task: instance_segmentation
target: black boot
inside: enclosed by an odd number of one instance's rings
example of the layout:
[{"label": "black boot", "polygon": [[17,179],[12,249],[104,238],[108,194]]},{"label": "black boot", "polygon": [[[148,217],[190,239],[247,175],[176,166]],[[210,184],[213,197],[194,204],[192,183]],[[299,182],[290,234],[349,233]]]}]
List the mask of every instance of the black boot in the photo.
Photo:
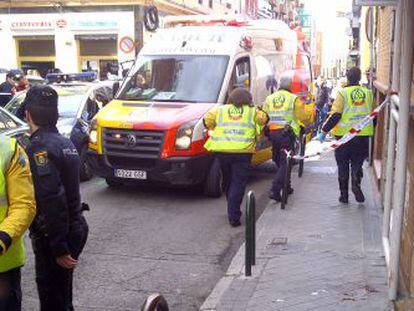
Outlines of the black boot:
[{"label": "black boot", "polygon": [[338,181],[339,181],[339,185],[340,193],[339,202],[346,204],[348,204],[348,188],[349,180],[347,179],[339,178]]},{"label": "black boot", "polygon": [[362,172],[357,172],[357,173],[352,175],[352,192],[354,193],[356,201],[359,203],[363,203],[365,200],[365,198],[361,188]]},{"label": "black boot", "polygon": [[273,200],[277,202],[281,202],[282,200],[281,193],[280,195],[280,190],[275,192],[275,191],[272,190],[269,195],[269,199]]},{"label": "black boot", "polygon": [[294,190],[291,185],[291,182],[289,182],[287,191],[288,195],[290,195],[294,193]]}]

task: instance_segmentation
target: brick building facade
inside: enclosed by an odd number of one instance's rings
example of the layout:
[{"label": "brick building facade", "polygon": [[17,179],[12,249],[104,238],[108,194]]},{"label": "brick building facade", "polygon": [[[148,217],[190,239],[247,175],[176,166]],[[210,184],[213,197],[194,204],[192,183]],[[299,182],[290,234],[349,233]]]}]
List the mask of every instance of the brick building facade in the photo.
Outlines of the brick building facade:
[{"label": "brick building facade", "polygon": [[[406,191],[402,229],[400,255],[400,278],[399,293],[401,298],[404,293],[410,298],[414,298],[414,81],[411,81],[411,97],[410,125],[407,152],[407,166]],[[376,12],[377,18],[376,22],[377,36],[377,79],[374,84],[376,91],[377,102],[379,103],[383,101],[391,84],[392,62],[392,44],[394,29],[395,12],[396,8],[392,7],[377,7]],[[373,164],[374,172],[377,178],[377,184],[379,193],[383,198],[384,192],[386,159],[389,122],[389,116],[390,110],[386,109],[382,113],[378,120],[375,139],[373,157]]]}]

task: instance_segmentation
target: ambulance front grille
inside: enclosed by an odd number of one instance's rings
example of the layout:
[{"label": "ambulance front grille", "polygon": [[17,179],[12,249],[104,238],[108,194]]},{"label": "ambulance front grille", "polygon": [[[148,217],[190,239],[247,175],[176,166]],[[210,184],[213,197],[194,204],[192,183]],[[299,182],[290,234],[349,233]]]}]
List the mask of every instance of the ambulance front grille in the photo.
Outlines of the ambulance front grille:
[{"label": "ambulance front grille", "polygon": [[[145,159],[151,160],[160,159],[163,147],[165,131],[130,130],[105,128],[103,130],[103,148],[109,162],[113,165],[119,166],[122,163],[128,163],[130,167],[142,167],[145,163]],[[147,164],[151,163],[153,161],[149,161]]]}]

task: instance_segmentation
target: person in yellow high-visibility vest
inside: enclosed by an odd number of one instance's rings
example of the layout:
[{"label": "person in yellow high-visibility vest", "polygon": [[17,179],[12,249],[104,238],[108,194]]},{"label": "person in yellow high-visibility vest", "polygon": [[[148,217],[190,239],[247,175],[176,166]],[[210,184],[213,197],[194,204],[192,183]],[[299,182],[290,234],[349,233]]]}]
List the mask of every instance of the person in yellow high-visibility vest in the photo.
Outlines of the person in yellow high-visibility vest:
[{"label": "person in yellow high-visibility vest", "polygon": [[232,91],[226,105],[216,107],[209,111],[204,118],[204,123],[207,129],[214,131],[204,146],[206,149],[214,153],[220,164],[226,186],[226,192],[228,204],[228,219],[231,226],[236,227],[241,225],[240,219],[241,215],[240,206],[241,205],[250,174],[252,154],[256,152],[256,142],[268,120],[268,115],[258,108],[252,105],[252,95],[245,89],[239,88]]},{"label": "person in yellow high-visibility vest", "polygon": [[[263,106],[263,110],[269,115],[270,120],[268,125],[269,131],[269,137],[272,143],[273,149],[273,160],[279,168],[274,178],[269,198],[279,202],[281,201],[281,190],[284,184],[286,165],[286,154],[284,150],[289,151],[293,150],[296,138],[300,136],[300,128],[299,121],[306,125],[310,119],[311,115],[307,113],[299,97],[291,92],[294,71],[287,71],[280,76],[278,91],[272,94],[267,97]],[[293,193],[293,189],[289,184],[289,194]]]},{"label": "person in yellow high-visibility vest", "polygon": [[[367,88],[360,86],[361,72],[359,68],[353,67],[347,71],[347,78],[348,82],[347,86],[340,90],[334,102],[329,116],[322,128],[322,132],[319,135],[319,140],[323,142],[327,133],[330,132],[338,139],[348,133],[350,129],[356,126],[361,120],[372,112],[374,103],[372,92]],[[361,131],[349,142],[335,150],[335,156],[338,168],[338,177],[340,193],[339,201],[342,203],[348,203],[348,193],[350,169],[351,166],[351,176],[352,192],[354,193],[356,201],[360,203],[364,202],[365,198],[361,188],[361,182],[363,174],[362,166],[369,153],[369,137],[374,135],[374,125],[373,122]]]},{"label": "person in yellow high-visibility vest", "polygon": [[21,310],[21,279],[20,268],[24,265],[25,259],[25,252],[23,239],[23,235],[30,225],[36,213],[34,192],[28,158],[23,150],[17,143],[15,139],[0,135],[0,310]]}]

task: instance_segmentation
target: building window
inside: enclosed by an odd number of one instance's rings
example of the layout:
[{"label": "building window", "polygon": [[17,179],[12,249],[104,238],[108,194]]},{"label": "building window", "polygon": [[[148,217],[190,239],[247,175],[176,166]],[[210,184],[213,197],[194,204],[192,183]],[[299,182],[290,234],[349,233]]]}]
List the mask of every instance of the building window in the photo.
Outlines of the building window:
[{"label": "building window", "polygon": [[54,40],[40,39],[38,40],[19,40],[18,50],[20,57],[55,57],[55,47]]},{"label": "building window", "polygon": [[213,0],[209,0],[209,8],[213,8]]},{"label": "building window", "polygon": [[25,70],[36,70],[44,77],[50,70],[55,68],[55,46],[54,37],[42,36],[41,37],[21,38],[17,38],[18,50],[18,66]]},{"label": "building window", "polygon": [[201,5],[203,5],[203,0],[198,0],[198,3]]}]

